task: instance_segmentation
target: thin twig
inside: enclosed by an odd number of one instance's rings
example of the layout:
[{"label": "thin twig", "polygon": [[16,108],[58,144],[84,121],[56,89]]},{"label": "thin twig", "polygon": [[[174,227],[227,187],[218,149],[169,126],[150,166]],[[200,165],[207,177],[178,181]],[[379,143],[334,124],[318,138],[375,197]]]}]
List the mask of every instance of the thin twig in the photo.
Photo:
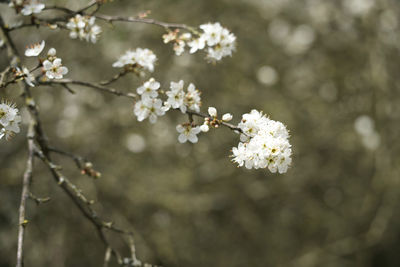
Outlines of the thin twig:
[{"label": "thin twig", "polygon": [[111,23],[115,21],[124,22],[142,23],[155,25],[160,26],[166,29],[175,28],[184,29],[190,31],[191,31],[195,30],[191,27],[185,24],[171,23],[164,22],[153,19],[145,18],[133,17],[113,16],[106,15],[100,14],[96,14],[98,15],[93,15],[98,19],[103,20],[108,22]]},{"label": "thin twig", "polygon": [[103,86],[108,85],[116,81],[127,74],[128,73],[130,72],[126,70],[123,71],[115,75],[109,80],[99,82],[99,84]]},{"label": "thin twig", "polygon": [[57,84],[64,85],[68,84],[73,85],[79,85],[96,89],[105,92],[113,94],[118,96],[122,96],[134,99],[136,99],[136,94],[132,93],[125,93],[112,88],[106,87],[98,84],[87,82],[75,80],[65,79],[59,79],[61,80],[56,80],[40,81],[39,84],[44,85],[52,85]]},{"label": "thin twig", "polygon": [[36,196],[31,192],[29,192],[29,198],[36,202],[37,205],[49,202],[52,199],[49,197],[40,198]]},{"label": "thin twig", "polygon": [[71,158],[75,162],[77,166],[80,170],[84,168],[83,167],[82,163],[85,163],[89,161],[80,156],[64,151],[53,147],[49,147],[48,150],[51,152],[57,153]]}]

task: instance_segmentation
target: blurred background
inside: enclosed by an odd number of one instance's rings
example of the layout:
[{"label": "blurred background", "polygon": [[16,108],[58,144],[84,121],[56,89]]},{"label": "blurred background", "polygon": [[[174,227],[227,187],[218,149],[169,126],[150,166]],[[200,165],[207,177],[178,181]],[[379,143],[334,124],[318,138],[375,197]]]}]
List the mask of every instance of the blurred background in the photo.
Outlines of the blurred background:
[{"label": "blurred background", "polygon": [[[178,144],[175,126],[188,119],[177,112],[169,112],[152,125],[147,121],[139,123],[133,114],[133,104],[130,100],[75,86],[76,95],[71,95],[61,87],[39,87],[33,89],[50,143],[60,148],[87,157],[102,174],[100,179],[94,180],[79,173],[71,159],[54,157],[63,167],[63,172],[92,199],[98,201],[94,206],[103,217],[135,232],[137,254],[141,260],[164,266],[295,267],[400,266],[400,219],[399,208],[400,146],[398,142],[400,123],[400,45],[399,26],[400,2],[395,0],[162,0],[130,1],[112,1],[101,8],[100,14],[133,16],[150,9],[150,18],[196,26],[208,22],[219,22],[237,35],[237,52],[215,65],[206,63],[203,53],[175,56],[171,45],[162,43],[163,29],[153,25],[125,23],[108,24],[97,21],[104,31],[97,44],[69,39],[67,30],[27,29],[12,33],[21,52],[30,43],[46,40],[46,50],[53,46],[69,70],[68,78],[87,81],[99,81],[118,73],[111,65],[127,50],[139,47],[152,49],[159,59],[154,73],[141,79],[130,74],[112,87],[131,93],[146,79],[153,76],[167,89],[170,81],[192,82],[202,91],[203,109],[215,105],[220,113],[232,112],[236,124],[243,114],[255,108],[286,124],[290,132],[294,155],[292,166],[285,175],[272,174],[266,170],[248,170],[236,167],[230,160],[230,149],[238,143],[238,136],[224,127],[199,136],[199,144]],[[27,215],[29,222],[26,233],[26,266],[102,266],[105,250],[94,228],[66,196],[40,162],[36,160],[32,190],[39,197],[52,197],[50,202],[39,206],[29,200]],[[9,142],[0,140],[0,266],[13,266],[15,262],[18,215],[22,178],[27,154],[24,124],[22,132]],[[18,86],[11,86],[0,95],[23,106]],[[23,19],[3,4],[0,10],[10,24]],[[43,1],[48,5],[56,3],[74,9],[82,7],[87,1]],[[121,239],[111,234],[110,239],[115,246],[128,253]],[[6,67],[6,54],[3,49],[0,53],[0,69]],[[33,68],[35,62],[24,57],[24,64]],[[55,13],[48,11],[40,15],[52,17]],[[26,110],[22,109],[23,118],[28,119]]]}]

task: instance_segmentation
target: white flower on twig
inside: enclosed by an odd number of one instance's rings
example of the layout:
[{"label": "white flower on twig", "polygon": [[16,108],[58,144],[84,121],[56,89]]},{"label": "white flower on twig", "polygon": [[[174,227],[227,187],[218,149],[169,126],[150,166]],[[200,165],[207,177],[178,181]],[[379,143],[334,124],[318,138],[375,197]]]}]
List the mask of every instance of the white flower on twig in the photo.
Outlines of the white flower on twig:
[{"label": "white flower on twig", "polygon": [[43,50],[45,46],[45,42],[44,40],[40,43],[36,43],[27,47],[27,49],[25,51],[25,56],[30,57],[34,57],[39,55]]}]

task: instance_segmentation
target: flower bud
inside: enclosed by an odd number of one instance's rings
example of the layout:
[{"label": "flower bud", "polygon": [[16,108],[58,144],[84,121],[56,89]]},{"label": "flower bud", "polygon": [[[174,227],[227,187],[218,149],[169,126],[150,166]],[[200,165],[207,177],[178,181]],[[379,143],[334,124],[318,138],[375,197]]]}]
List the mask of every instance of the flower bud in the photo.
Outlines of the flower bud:
[{"label": "flower bud", "polygon": [[203,132],[208,132],[209,130],[209,126],[206,124],[204,124],[200,126],[200,130]]},{"label": "flower bud", "polygon": [[55,56],[56,54],[56,49],[54,48],[50,48],[48,52],[48,56]]},{"label": "flower bud", "polygon": [[227,122],[232,120],[233,116],[231,115],[233,114],[227,113],[222,116],[222,120]]},{"label": "flower bud", "polygon": [[213,117],[216,117],[217,116],[217,112],[216,108],[212,107],[209,107],[208,110],[209,115]]}]

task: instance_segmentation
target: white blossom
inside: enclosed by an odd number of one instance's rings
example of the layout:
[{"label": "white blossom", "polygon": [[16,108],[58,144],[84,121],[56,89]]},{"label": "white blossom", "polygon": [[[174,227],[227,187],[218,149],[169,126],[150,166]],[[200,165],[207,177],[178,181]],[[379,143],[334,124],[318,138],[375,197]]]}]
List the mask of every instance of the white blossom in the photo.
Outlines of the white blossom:
[{"label": "white blossom", "polygon": [[21,11],[21,13],[26,16],[32,15],[33,14],[37,14],[41,12],[45,7],[46,6],[42,3],[37,2],[36,0],[33,0],[24,5]]},{"label": "white blossom", "polygon": [[212,117],[217,117],[217,111],[215,107],[209,107],[208,110],[208,114]]},{"label": "white blossom", "polygon": [[196,39],[194,39],[186,44],[191,48],[189,52],[192,53],[194,53],[200,50],[204,49],[206,42],[204,37],[202,36]]},{"label": "white blossom", "polygon": [[275,121],[268,118],[260,112],[256,110],[252,110],[251,112],[242,116],[242,119],[238,126],[243,132],[241,135],[241,142],[239,142],[238,147],[232,148],[233,160],[240,166],[244,166],[249,169],[267,168],[273,173],[277,172],[281,173],[285,173],[291,163],[291,146],[288,139],[289,138],[289,134],[285,126],[280,122]]},{"label": "white blossom", "polygon": [[169,97],[165,103],[165,110],[172,108],[176,109],[180,109],[182,113],[186,113],[188,108],[193,111],[200,112],[201,101],[199,89],[198,91],[194,85],[194,84],[190,83],[187,89],[187,92],[184,91],[184,81],[180,80],[179,82],[171,82],[170,90],[165,93]]},{"label": "white blossom", "polygon": [[232,114],[228,113],[224,114],[222,117],[222,121],[223,121],[227,122],[232,120],[233,117]]},{"label": "white blossom", "polygon": [[178,41],[174,43],[173,49],[174,49],[176,55],[179,56],[184,52],[185,47],[186,43],[182,40],[178,40]]},{"label": "white blossom", "polygon": [[177,125],[176,129],[180,135],[178,136],[178,140],[180,143],[184,143],[188,141],[192,142],[193,143],[197,143],[198,141],[197,133],[198,135],[200,132],[200,127],[198,126],[194,126],[186,124],[182,125],[180,124],[178,125]]},{"label": "white blossom", "polygon": [[1,102],[0,105],[0,125],[4,127],[6,127],[10,122],[14,120],[18,113],[18,109],[15,108],[15,105],[7,102]]},{"label": "white blossom", "polygon": [[186,111],[186,107],[184,103],[185,95],[185,93],[183,89],[184,85],[184,81],[180,80],[179,82],[171,82],[170,85],[170,90],[165,93],[168,97],[167,101],[165,102],[165,106],[175,108],[173,109],[177,109],[179,108],[184,114]]},{"label": "white blossom", "polygon": [[197,112],[201,112],[200,111],[201,102],[200,93],[196,88],[194,84],[190,83],[187,89],[187,92],[185,96],[184,102],[187,107],[188,105],[188,108]]},{"label": "white blossom", "polygon": [[50,48],[47,54],[48,56],[52,57],[56,56],[56,49],[54,48]]},{"label": "white blossom", "polygon": [[11,0],[9,3],[9,7],[15,7],[22,6],[24,4],[24,0]]},{"label": "white blossom", "polygon": [[43,50],[45,46],[45,42],[44,40],[40,43],[36,43],[27,47],[27,49],[25,51],[25,56],[30,57],[35,57],[39,55]]},{"label": "white blossom", "polygon": [[170,31],[166,34],[165,34],[162,36],[163,40],[164,43],[168,43],[172,41],[176,40],[177,36],[177,31]]},{"label": "white blossom", "polygon": [[191,33],[184,33],[178,36],[178,30],[174,31],[170,31],[166,34],[163,35],[164,44],[165,43],[173,42],[174,44],[173,48],[177,56],[181,55],[185,51],[185,47],[187,44],[190,48],[190,53],[194,53],[207,47],[207,58],[211,61],[216,61],[221,59],[226,56],[231,56],[235,48],[236,36],[227,29],[223,27],[218,23],[211,23],[203,24],[198,27],[204,32],[200,33],[196,33],[193,37]]},{"label": "white blossom", "polygon": [[160,99],[152,98],[142,98],[140,101],[136,102],[134,109],[134,113],[137,117],[138,122],[139,121],[144,121],[147,117],[151,123],[155,123],[157,120],[157,116],[162,116],[165,114],[165,110],[162,107],[162,102]]},{"label": "white blossom", "polygon": [[151,78],[143,84],[144,85],[137,88],[137,93],[142,96],[142,100],[144,98],[155,98],[158,96],[158,92],[157,91],[160,87],[160,83],[155,80],[154,78]]},{"label": "white blossom", "polygon": [[115,67],[124,67],[124,66],[137,64],[145,69],[149,70],[151,72],[155,71],[154,70],[154,65],[157,60],[156,56],[151,50],[147,49],[137,48],[135,51],[129,50],[118,59],[112,66]]},{"label": "white blossom", "polygon": [[17,76],[21,76],[23,77],[25,82],[30,86],[33,87],[35,86],[33,82],[35,81],[35,78],[33,74],[29,72],[29,70],[25,67],[22,68],[22,72],[20,68],[16,67],[16,74]]},{"label": "white blossom", "polygon": [[62,79],[64,75],[68,73],[68,68],[64,66],[62,66],[62,60],[59,58],[55,58],[53,61],[47,60],[46,59],[43,63],[43,68],[48,79]]},{"label": "white blossom", "polygon": [[74,39],[78,38],[81,40],[91,41],[92,43],[96,43],[97,40],[102,31],[100,26],[96,25],[95,22],[95,17],[85,16],[83,16],[79,14],[78,14],[74,17],[70,18],[69,22],[65,26],[70,30],[70,35],[69,33],[70,38]]},{"label": "white blossom", "polygon": [[96,25],[92,25],[92,26],[88,32],[88,38],[92,43],[96,43],[98,38],[102,31],[100,26]]},{"label": "white blossom", "polygon": [[221,35],[223,30],[223,28],[218,22],[213,24],[211,23],[203,24],[199,26],[204,32],[203,36],[206,41],[208,46],[213,46],[219,43],[221,39]]},{"label": "white blossom", "polygon": [[205,32],[199,38],[203,38],[208,46],[207,53],[208,53],[207,57],[212,61],[217,60],[221,60],[223,57],[232,55],[232,53],[235,49],[236,36],[228,30],[224,28],[218,23],[209,23],[207,24],[200,25],[200,28]]},{"label": "white blossom", "polygon": [[6,139],[10,139],[14,134],[15,133],[19,133],[20,131],[19,124],[21,121],[21,116],[17,114],[19,113],[17,107],[16,109],[14,104],[11,104],[7,102],[2,102],[0,105],[0,140],[4,135]]},{"label": "white blossom", "polygon": [[208,124],[204,124],[200,126],[200,130],[203,132],[208,132],[209,131],[209,127]]}]

